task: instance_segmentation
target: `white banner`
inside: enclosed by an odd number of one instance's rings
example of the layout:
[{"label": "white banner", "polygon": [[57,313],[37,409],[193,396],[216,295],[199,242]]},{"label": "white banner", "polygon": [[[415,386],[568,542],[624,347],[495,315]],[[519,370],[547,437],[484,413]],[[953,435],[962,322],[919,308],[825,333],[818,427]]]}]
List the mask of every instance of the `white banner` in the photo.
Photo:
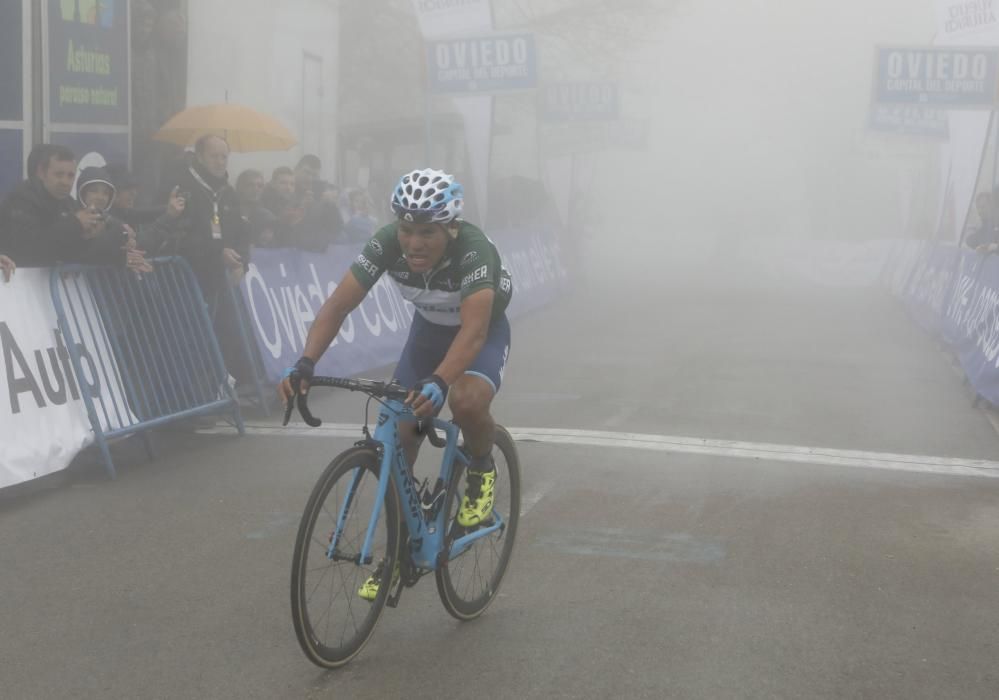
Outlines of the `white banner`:
[{"label": "white banner", "polygon": [[997,19],[997,0],[937,0],[938,39],[942,39],[974,33],[982,30],[999,26]]},{"label": "white banner", "polygon": [[45,269],[23,269],[18,269],[9,284],[0,282],[0,340],[4,369],[0,379],[0,488],[36,478],[65,468],[79,451],[92,441],[93,435],[80,394],[78,381],[72,369],[65,343],[59,332],[49,289],[49,271]]},{"label": "white banner", "polygon": [[[138,422],[126,399],[122,381],[100,313],[84,280],[77,277],[62,296],[64,307],[75,309],[81,320],[72,331],[73,337],[67,340],[60,332],[50,290],[50,270],[41,268],[17,269],[10,283],[0,283],[0,351],[4,365],[0,381],[0,488],[43,476],[64,469],[83,448],[93,442],[94,436],[81,395],[81,385],[89,388],[99,420],[105,431],[116,430]],[[81,348],[82,378],[74,372],[67,348],[68,341]]]}]

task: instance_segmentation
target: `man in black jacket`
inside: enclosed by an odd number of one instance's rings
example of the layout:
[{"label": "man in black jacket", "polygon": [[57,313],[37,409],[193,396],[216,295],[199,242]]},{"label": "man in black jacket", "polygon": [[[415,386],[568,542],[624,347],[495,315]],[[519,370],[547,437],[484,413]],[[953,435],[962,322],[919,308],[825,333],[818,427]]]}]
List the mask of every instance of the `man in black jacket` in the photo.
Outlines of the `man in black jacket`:
[{"label": "man in black jacket", "polygon": [[167,245],[163,253],[181,255],[190,263],[214,318],[214,324],[227,371],[241,383],[250,383],[253,378],[253,370],[242,346],[237,311],[233,306],[226,285],[239,283],[249,261],[250,245],[249,227],[241,215],[238,195],[228,183],[227,171],[229,148],[225,140],[216,135],[205,135],[195,143],[195,160],[173,183],[176,195],[185,200],[184,212],[177,224],[178,236],[173,250]]},{"label": "man in black jacket", "polygon": [[318,252],[325,251],[330,244],[339,241],[343,225],[343,219],[339,207],[339,191],[335,186],[321,179],[322,162],[315,154],[305,154],[294,169],[297,207],[303,212],[303,217],[295,226],[295,246],[303,249]]},{"label": "man in black jacket", "polygon": [[38,159],[36,170],[4,200],[0,208],[0,249],[22,266],[49,266],[61,262],[81,261],[89,244],[87,239],[93,237],[102,224],[100,213],[82,208],[71,196],[76,170],[76,158],[72,151],[62,146],[50,146],[45,150],[44,157]]},{"label": "man in black jacket", "polygon": [[250,237],[244,220],[241,215],[238,197],[228,182],[227,170],[229,147],[225,140],[216,135],[205,135],[195,143],[195,161],[172,185],[186,201],[183,215],[177,227],[180,232],[172,249],[163,252],[180,254],[190,263],[207,301],[212,304],[224,286],[228,274],[233,282],[241,279],[249,256]]}]

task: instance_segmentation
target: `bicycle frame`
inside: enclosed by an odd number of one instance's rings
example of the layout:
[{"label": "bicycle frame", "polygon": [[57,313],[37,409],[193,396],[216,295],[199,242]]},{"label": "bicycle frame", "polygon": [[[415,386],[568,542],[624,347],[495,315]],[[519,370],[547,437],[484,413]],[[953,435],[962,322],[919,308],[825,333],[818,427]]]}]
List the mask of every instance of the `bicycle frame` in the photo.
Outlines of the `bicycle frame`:
[{"label": "bicycle frame", "polygon": [[[395,400],[386,400],[379,414],[378,423],[373,439],[381,448],[378,490],[361,551],[357,557],[357,563],[367,565],[372,563],[371,551],[374,532],[381,514],[390,480],[394,482],[404,520],[409,534],[411,555],[415,566],[428,570],[435,570],[461,554],[476,540],[491,534],[505,525],[502,516],[494,511],[492,524],[480,528],[455,540],[444,558],[448,515],[443,508],[439,508],[431,521],[424,520],[419,491],[407,462],[399,435],[399,425],[416,421],[408,407]],[[469,458],[457,447],[459,427],[453,423],[433,417],[433,426],[447,435],[439,476],[445,486],[443,496],[446,502],[456,459],[467,467]],[[327,558],[332,559],[338,558],[337,547],[357,488],[363,475],[363,470],[355,468],[353,478],[337,517],[337,524],[327,551]]]}]

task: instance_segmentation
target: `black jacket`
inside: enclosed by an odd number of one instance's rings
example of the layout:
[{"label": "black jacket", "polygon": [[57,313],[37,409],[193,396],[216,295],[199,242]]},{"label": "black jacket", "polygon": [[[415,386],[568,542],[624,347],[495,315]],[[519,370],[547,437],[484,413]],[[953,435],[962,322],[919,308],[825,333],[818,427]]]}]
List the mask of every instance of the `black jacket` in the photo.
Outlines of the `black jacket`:
[{"label": "black jacket", "polygon": [[[250,251],[250,237],[245,220],[241,216],[239,202],[236,192],[225,179],[216,178],[196,164],[192,166],[206,186],[189,170],[182,172],[170,186],[171,191],[175,184],[187,197],[185,211],[176,224],[177,234],[161,253],[182,255],[190,264],[202,288],[207,299],[220,289],[225,280],[225,269],[222,256],[223,248],[232,248],[243,258],[244,266],[248,264]],[[213,237],[212,224],[215,208],[212,204],[217,201],[221,227],[221,238]]]},{"label": "black jacket", "polygon": [[983,219],[979,227],[969,232],[965,239],[965,244],[973,249],[981,245],[986,245],[994,243],[999,243],[999,230],[992,217],[987,215]]},{"label": "black jacket", "polygon": [[299,205],[301,194],[296,191],[294,205],[286,203],[273,189],[268,186],[261,197],[261,206],[271,212],[278,220],[275,233],[278,247],[294,247],[316,252],[323,252],[332,243],[342,242],[343,218],[336,204],[315,200],[306,207],[303,219],[298,223],[293,225],[285,223],[281,218],[290,207]]},{"label": "black jacket", "polygon": [[21,267],[41,267],[54,265],[60,262],[85,262],[86,252],[91,246],[84,238],[84,229],[75,215],[80,205],[72,198],[58,200],[49,194],[40,181],[34,178],[24,182],[8,195],[0,207],[0,248]]}]

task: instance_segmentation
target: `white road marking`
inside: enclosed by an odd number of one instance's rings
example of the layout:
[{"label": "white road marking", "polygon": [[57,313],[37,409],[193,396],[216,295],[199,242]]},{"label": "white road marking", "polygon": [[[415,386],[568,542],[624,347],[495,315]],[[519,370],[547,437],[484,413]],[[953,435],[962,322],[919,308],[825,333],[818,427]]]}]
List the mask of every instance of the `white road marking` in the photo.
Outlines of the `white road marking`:
[{"label": "white road marking", "polygon": [[521,497],[521,509],[520,513],[522,517],[526,517],[531,510],[541,501],[550,489],[554,487],[554,482],[542,482],[531,491]]},{"label": "white road marking", "polygon": [[[999,477],[999,462],[991,461],[789,445],[635,433],[549,428],[508,428],[515,441],[583,446],[636,449],[674,453],[697,454],[737,459],[787,462],[961,476]],[[315,429],[298,426],[279,427],[274,425],[246,424],[247,433],[251,435],[270,435],[360,438],[361,432],[358,424],[325,424]],[[233,434],[232,426],[197,431],[203,434]]]}]

